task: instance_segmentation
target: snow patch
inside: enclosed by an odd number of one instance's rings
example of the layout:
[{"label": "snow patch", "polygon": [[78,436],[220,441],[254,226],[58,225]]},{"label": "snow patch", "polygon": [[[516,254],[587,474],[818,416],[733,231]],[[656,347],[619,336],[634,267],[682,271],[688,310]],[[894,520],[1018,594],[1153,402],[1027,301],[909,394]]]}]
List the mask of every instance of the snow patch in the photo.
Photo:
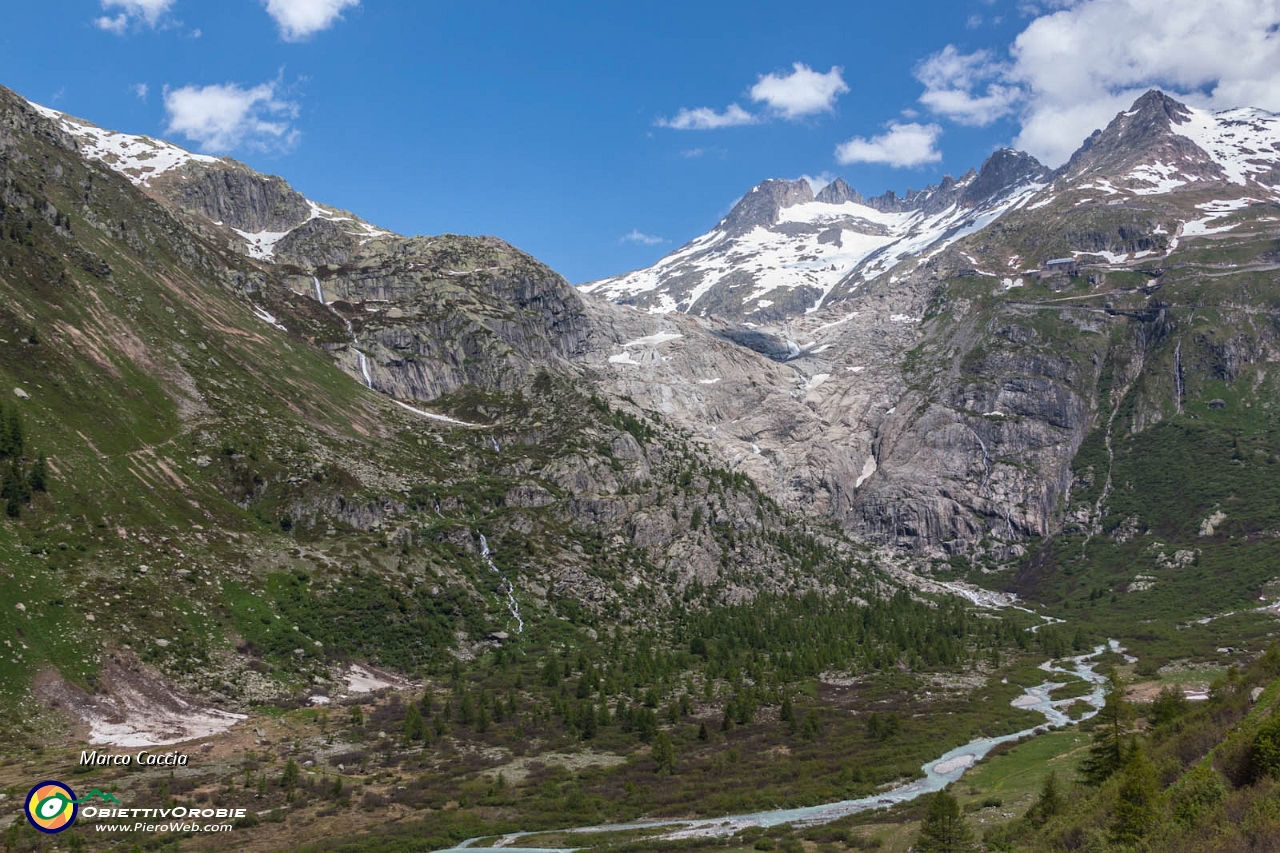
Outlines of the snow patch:
[{"label": "snow patch", "polygon": [[471,427],[479,427],[480,425],[463,421],[447,416],[429,412],[410,406],[398,400],[391,399],[391,402],[404,409],[420,416],[430,419],[458,426]]},{"label": "snow patch", "polygon": [[272,258],[276,244],[291,231],[273,232],[269,231],[255,232],[248,232],[233,228],[232,230],[246,240],[248,244],[247,252],[253,259],[268,260]]},{"label": "snow patch", "polygon": [[1189,107],[1189,118],[1181,123],[1173,124],[1173,132],[1188,138],[1211,157],[1222,169],[1228,181],[1244,186],[1250,177],[1269,173],[1275,165],[1275,152],[1280,150],[1280,116],[1260,109],[1240,108],[1215,113]]},{"label": "snow patch", "polygon": [[274,327],[283,331],[288,331],[273,315],[256,305],[252,306],[253,314]]},{"label": "snow patch", "polygon": [[809,379],[804,383],[803,390],[808,391],[814,390],[823,384],[826,380],[830,378],[830,374],[826,373],[818,373]]},{"label": "snow patch", "polygon": [[670,332],[659,332],[652,335],[636,339],[622,344],[623,347],[642,346],[656,346],[666,342],[682,338],[682,334]]},{"label": "snow patch", "polygon": [[1147,195],[1164,194],[1185,185],[1194,178],[1181,174],[1176,167],[1168,164],[1158,163],[1141,165],[1124,177],[1130,180],[1146,183],[1152,186],[1135,188],[1131,191],[1138,195]]},{"label": "snow patch", "polygon": [[349,693],[356,694],[362,694],[369,693],[384,689],[407,686],[406,682],[383,673],[375,673],[357,664],[353,664],[342,676]]},{"label": "snow patch", "polygon": [[145,136],[132,135],[102,129],[90,123],[32,102],[27,102],[41,115],[54,121],[64,131],[76,139],[84,156],[100,162],[126,177],[136,186],[148,186],[152,179],[190,162],[215,163],[219,161],[217,157],[195,154],[166,142]]},{"label": "snow patch", "polygon": [[862,470],[855,482],[855,489],[859,487],[877,471],[878,467],[877,462],[874,456],[869,456],[865,462]]}]

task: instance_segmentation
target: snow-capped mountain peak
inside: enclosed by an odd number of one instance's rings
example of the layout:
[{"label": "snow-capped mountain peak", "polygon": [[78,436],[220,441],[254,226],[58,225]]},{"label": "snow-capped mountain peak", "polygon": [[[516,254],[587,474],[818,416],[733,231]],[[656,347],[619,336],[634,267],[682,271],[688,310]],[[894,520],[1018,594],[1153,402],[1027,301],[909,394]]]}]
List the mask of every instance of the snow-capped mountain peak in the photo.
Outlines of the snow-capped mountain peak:
[{"label": "snow-capped mountain peak", "polygon": [[1153,89],[1087,140],[1065,166],[1052,173],[1031,156],[1008,148],[995,152],[978,171],[917,191],[866,198],[839,178],[815,194],[806,181],[767,180],[745,195],[717,227],[646,269],[584,285],[585,290],[655,313],[680,312],[768,322],[802,314],[838,300],[912,259],[926,259],[1021,207],[1030,214],[1057,203],[1047,214],[1058,215],[1082,205],[1117,207],[1150,205],[1152,195],[1178,208],[1177,191],[1214,189],[1219,202],[1280,198],[1280,115],[1246,107],[1215,113],[1187,106]]},{"label": "snow-capped mountain peak", "polygon": [[[342,259],[373,239],[396,236],[344,211],[315,202],[294,191],[282,178],[263,175],[231,159],[194,153],[162,140],[100,128],[95,124],[29,101],[29,106],[75,140],[82,154],[123,175],[144,192],[204,218],[232,238],[232,245],[240,252],[258,260],[292,260],[313,259],[324,263]],[[327,240],[329,245],[322,254],[313,258],[317,245]]]},{"label": "snow-capped mountain peak", "polygon": [[767,180],[748,192],[714,230],[689,243],[648,269],[584,285],[582,289],[656,313],[678,312],[768,320],[812,311],[863,282],[878,278],[905,260],[930,249],[940,249],[986,225],[1004,213],[1022,205],[1044,186],[1048,170],[1026,154],[1002,150],[989,159],[981,172],[970,172],[958,180],[948,176],[940,184],[899,197],[893,191],[867,199],[839,178],[815,194],[806,181]]},{"label": "snow-capped mountain peak", "polygon": [[154,178],[188,163],[218,163],[220,158],[207,155],[196,154],[164,141],[141,135],[134,135],[103,129],[89,122],[32,102],[27,102],[41,115],[53,121],[65,132],[78,142],[82,153],[87,157],[101,162],[139,186],[149,186]]},{"label": "snow-capped mountain peak", "polygon": [[1058,174],[1058,183],[1071,183],[1089,177],[1105,192],[1127,192],[1139,195],[1161,195],[1195,183],[1224,182],[1241,186],[1255,185],[1273,191],[1280,182],[1276,164],[1280,161],[1280,116],[1255,108],[1238,108],[1215,113],[1185,105],[1154,89],[1138,99],[1130,110],[1118,114],[1106,128],[1096,131]]}]

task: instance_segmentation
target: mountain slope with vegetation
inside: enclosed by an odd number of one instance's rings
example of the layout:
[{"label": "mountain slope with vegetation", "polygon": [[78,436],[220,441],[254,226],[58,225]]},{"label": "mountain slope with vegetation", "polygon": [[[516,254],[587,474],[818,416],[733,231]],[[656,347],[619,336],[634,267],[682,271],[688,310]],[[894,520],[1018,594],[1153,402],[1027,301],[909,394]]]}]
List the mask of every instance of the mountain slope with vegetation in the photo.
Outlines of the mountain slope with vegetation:
[{"label": "mountain slope with vegetation", "polygon": [[[182,849],[256,843],[273,850],[335,836],[364,850],[446,845],[470,836],[657,816],[708,815],[859,797],[913,776],[946,745],[1022,730],[1040,718],[1009,703],[1045,676],[1035,665],[1120,638],[1147,685],[1256,659],[1274,628],[1276,423],[1276,171],[1218,137],[1218,123],[1269,134],[1271,117],[1238,111],[1211,120],[1157,94],[1147,95],[1052,175],[1016,152],[1001,152],[980,173],[903,199],[771,185],[726,224],[736,240],[758,228],[827,249],[860,234],[897,247],[862,259],[807,291],[751,327],[722,317],[650,314],[579,291],[538,261],[496,238],[396,236],[234,163],[95,128],[0,90],[0,602],[0,706],[7,758],[45,761],[70,778],[80,743],[142,732],[160,742],[207,734],[214,758],[192,776],[97,775],[140,803],[217,796],[270,816],[221,841],[162,840]],[[1124,788],[1139,830],[1151,816],[1150,764],[1162,789],[1175,783],[1154,721],[1143,759],[1092,794],[1070,793],[1072,826],[1042,810],[990,843],[1063,844],[1108,833]],[[1240,681],[1263,686],[1263,668],[1214,688],[1204,711],[1178,712],[1201,750],[1228,717],[1263,733],[1269,698],[1247,708]],[[1048,606],[1061,625],[1016,610],[966,609],[948,592],[991,603],[958,578],[1013,591]],[[1224,776],[1237,792],[1251,815],[1270,784],[1254,772]],[[782,829],[737,839],[760,850],[801,843]],[[0,769],[10,807],[27,772],[17,760]],[[892,817],[896,838],[927,810],[920,802]],[[813,205],[841,207],[841,236]],[[809,838],[834,844],[845,823]],[[13,850],[39,846],[18,828]],[[404,824],[379,830],[389,808]]]}]

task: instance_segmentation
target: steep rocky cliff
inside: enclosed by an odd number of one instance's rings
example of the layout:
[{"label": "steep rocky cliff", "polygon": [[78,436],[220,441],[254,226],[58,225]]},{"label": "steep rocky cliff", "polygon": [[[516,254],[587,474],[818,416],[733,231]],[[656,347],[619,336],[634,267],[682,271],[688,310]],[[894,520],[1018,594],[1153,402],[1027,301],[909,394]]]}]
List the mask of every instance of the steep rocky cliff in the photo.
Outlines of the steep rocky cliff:
[{"label": "steep rocky cliff", "polygon": [[[1072,498],[1081,483],[1072,465],[1087,438],[1112,435],[1116,394],[1125,393],[1136,412],[1125,428],[1134,434],[1186,410],[1171,385],[1186,393],[1213,375],[1270,360],[1270,328],[1253,309],[1221,322],[1240,327],[1208,335],[1189,331],[1222,299],[1245,307],[1273,289],[1276,117],[1250,109],[1210,115],[1151,92],[1087,142],[1071,162],[1053,174],[1019,152],[998,151],[978,173],[905,198],[923,212],[933,202],[964,207],[1023,186],[1031,189],[969,222],[941,230],[896,256],[888,235],[895,222],[871,218],[905,203],[894,195],[867,200],[838,180],[809,202],[801,187],[773,182],[754,195],[769,201],[756,227],[777,230],[779,249],[806,250],[804,231],[783,232],[794,221],[859,207],[865,239],[885,241],[824,296],[817,311],[800,311],[789,301],[750,312],[750,328],[728,327],[711,316],[700,325],[780,363],[776,370],[742,369],[709,360],[690,334],[655,358],[614,367],[620,390],[668,409],[786,502],[828,513],[860,537],[935,556],[964,553],[1002,560],[1020,556],[1032,540],[1099,523],[1107,504],[1092,492],[1088,508]],[[688,291],[684,270],[702,258],[733,251],[722,226],[650,269],[587,288],[649,311],[716,312],[715,289]],[[786,269],[766,267],[756,280],[785,275]],[[729,322],[742,315],[731,304],[723,315]],[[843,224],[833,240],[851,239]]]}]

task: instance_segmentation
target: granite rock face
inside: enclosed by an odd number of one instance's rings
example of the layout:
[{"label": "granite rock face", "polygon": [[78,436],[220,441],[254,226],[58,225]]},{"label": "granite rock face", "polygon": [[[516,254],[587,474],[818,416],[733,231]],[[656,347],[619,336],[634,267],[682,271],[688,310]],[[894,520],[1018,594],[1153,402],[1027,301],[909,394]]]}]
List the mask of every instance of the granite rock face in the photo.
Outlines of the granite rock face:
[{"label": "granite rock face", "polygon": [[[469,386],[509,392],[529,384],[539,371],[573,372],[571,361],[585,353],[592,330],[577,292],[561,277],[527,255],[496,238],[448,236],[432,238],[397,238],[363,253],[350,263],[318,267],[316,278],[326,298],[351,321],[355,346],[367,356],[373,388],[403,400],[429,401]],[[303,279],[295,285],[306,292],[313,286]],[[357,365],[348,357],[345,363],[354,374]]]},{"label": "granite rock face", "polygon": [[260,174],[240,164],[223,161],[212,167],[196,164],[186,166],[168,182],[168,197],[181,209],[198,214],[214,222],[247,232],[280,232],[290,230],[308,219],[310,208],[306,198],[291,188],[282,178]]}]

